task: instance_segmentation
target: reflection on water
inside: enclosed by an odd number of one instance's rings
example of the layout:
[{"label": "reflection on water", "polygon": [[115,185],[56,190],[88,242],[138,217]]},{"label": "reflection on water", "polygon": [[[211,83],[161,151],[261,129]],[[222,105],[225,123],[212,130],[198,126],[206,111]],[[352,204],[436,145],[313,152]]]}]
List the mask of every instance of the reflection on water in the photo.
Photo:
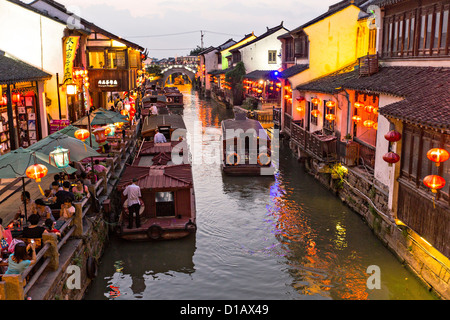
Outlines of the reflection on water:
[{"label": "reflection on water", "polygon": [[[279,172],[273,177],[229,177],[222,174],[219,164],[213,161],[193,164],[193,170],[196,199],[198,229],[196,234],[184,239],[161,242],[125,242],[114,238],[103,256],[98,275],[85,299],[317,299],[429,299],[434,298],[421,285],[378,240],[360,218],[304,171],[302,167],[289,151],[286,144],[280,149]],[[189,87],[185,87],[184,94],[185,109],[184,116],[187,128],[194,136],[190,146],[192,152],[210,150],[199,146],[220,150],[220,121],[233,117],[232,112],[213,102],[200,100],[195,93],[191,93]],[[366,271],[370,265],[379,266],[381,271],[381,289],[368,289],[366,283],[369,276]],[[201,123],[201,129],[194,127],[195,120]],[[208,139],[201,138],[207,132]]]}]

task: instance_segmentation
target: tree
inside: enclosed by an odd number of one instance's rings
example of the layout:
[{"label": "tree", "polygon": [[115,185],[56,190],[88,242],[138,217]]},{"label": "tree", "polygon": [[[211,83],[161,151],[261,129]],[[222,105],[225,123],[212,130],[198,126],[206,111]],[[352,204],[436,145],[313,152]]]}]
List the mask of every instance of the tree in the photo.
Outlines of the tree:
[{"label": "tree", "polygon": [[146,71],[149,76],[158,77],[162,76],[162,70],[160,66],[158,65],[149,65],[151,66],[147,66]]},{"label": "tree", "polygon": [[189,55],[192,56],[198,56],[199,53],[205,49],[206,48],[201,48],[201,47],[197,45],[197,48],[194,49],[190,51]]},{"label": "tree", "polygon": [[241,105],[243,100],[244,93],[243,86],[243,81],[246,73],[244,63],[241,61],[236,64],[236,66],[225,74],[226,81],[230,84],[233,96],[233,105]]}]

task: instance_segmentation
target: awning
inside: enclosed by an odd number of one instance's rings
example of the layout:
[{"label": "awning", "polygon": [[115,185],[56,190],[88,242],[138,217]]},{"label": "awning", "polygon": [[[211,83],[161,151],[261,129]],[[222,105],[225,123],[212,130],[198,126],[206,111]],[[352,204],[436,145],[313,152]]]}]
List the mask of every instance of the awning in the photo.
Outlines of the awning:
[{"label": "awning", "polygon": [[49,80],[53,76],[35,67],[15,58],[9,57],[0,51],[0,84],[11,84],[23,82]]}]

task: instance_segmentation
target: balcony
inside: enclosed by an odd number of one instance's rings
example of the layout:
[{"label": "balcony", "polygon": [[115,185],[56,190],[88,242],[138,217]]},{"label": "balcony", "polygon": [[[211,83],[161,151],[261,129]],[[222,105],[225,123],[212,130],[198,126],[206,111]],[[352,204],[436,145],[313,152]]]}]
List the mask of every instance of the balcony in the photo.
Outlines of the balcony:
[{"label": "balcony", "polygon": [[300,125],[292,121],[290,130],[291,136],[291,140],[299,147],[308,154],[313,157],[320,161],[325,162],[330,162],[338,160],[337,151],[337,140],[336,136],[330,135],[325,135],[320,131],[311,133],[302,128]]}]

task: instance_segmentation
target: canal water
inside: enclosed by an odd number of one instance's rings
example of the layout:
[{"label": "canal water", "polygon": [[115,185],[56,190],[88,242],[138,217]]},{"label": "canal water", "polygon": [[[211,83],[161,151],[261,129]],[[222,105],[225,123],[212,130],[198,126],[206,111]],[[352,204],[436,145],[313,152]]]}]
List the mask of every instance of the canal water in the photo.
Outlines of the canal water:
[{"label": "canal water", "polygon": [[[202,100],[190,87],[182,87],[185,105],[184,118],[191,137],[190,144],[194,164],[193,171],[196,200],[198,230],[195,234],[183,239],[160,242],[127,242],[113,237],[100,263],[97,277],[85,296],[85,300],[145,300],[294,300],[319,299],[422,300],[435,298],[396,258],[373,234],[361,218],[304,171],[303,166],[294,158],[286,145],[281,144],[279,170],[274,177],[223,177],[216,155],[220,145],[220,121],[233,117],[233,112],[214,102]],[[368,288],[367,284],[373,268],[379,269],[380,288]]]}]

